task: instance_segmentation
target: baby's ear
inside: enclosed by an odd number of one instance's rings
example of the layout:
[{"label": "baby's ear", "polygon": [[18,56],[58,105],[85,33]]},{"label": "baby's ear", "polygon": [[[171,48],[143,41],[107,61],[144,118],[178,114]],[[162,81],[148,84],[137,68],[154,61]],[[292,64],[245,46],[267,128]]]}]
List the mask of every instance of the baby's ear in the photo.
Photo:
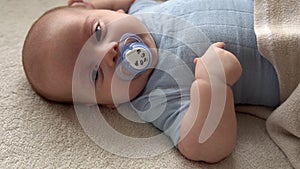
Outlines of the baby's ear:
[{"label": "baby's ear", "polygon": [[116,12],[120,13],[124,13],[126,12],[122,9],[117,10]]}]

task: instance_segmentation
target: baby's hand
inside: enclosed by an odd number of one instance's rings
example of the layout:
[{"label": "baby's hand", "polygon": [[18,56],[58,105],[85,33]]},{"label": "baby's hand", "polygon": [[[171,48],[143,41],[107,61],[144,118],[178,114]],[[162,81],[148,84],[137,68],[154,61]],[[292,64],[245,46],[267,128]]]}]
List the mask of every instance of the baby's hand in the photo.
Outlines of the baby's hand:
[{"label": "baby's hand", "polygon": [[[230,86],[231,86],[240,78],[242,71],[241,65],[240,64],[238,60],[233,54],[228,51],[224,50],[224,43],[222,42],[217,42],[219,43],[212,44],[206,52],[201,58],[197,58],[193,61],[196,65],[195,74],[195,78],[198,79],[202,79],[208,81],[206,82],[210,82],[209,77],[210,76],[216,76],[222,79],[221,74],[217,73],[224,70],[226,79],[226,84]],[[223,66],[223,70],[222,69],[222,67],[218,67],[219,63],[220,62],[221,62]],[[209,65],[209,75],[208,77],[208,72],[206,68],[204,67],[208,67]]]},{"label": "baby's hand", "polygon": [[95,7],[91,1],[92,0],[68,0],[68,6],[80,6],[90,9],[95,9]]},{"label": "baby's hand", "polygon": [[136,0],[68,0],[68,5],[71,6],[80,6],[85,7],[91,9],[107,9],[115,11],[127,12],[129,8],[135,1]]}]

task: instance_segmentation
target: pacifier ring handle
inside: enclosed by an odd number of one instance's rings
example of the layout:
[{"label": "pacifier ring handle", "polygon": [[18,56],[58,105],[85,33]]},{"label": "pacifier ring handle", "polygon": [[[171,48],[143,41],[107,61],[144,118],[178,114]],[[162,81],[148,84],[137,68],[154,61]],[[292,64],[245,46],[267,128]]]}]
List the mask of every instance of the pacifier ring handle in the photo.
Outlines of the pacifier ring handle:
[{"label": "pacifier ring handle", "polygon": [[[125,80],[130,79],[132,79],[140,75],[146,71],[151,65],[152,61],[152,55],[150,50],[146,44],[144,42],[138,35],[130,33],[125,33],[121,38],[119,44],[120,57],[119,57],[117,62],[119,69],[117,70],[117,74],[120,78]],[[130,78],[126,77],[130,75]]]}]

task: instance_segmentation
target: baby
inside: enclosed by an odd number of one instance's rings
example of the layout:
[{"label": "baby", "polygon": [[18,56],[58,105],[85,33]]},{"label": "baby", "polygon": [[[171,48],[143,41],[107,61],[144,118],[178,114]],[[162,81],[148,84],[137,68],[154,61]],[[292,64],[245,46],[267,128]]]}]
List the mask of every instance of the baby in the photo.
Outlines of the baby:
[{"label": "baby", "polygon": [[[192,160],[211,162],[217,162],[229,155],[233,151],[236,141],[236,121],[234,104],[248,104],[275,107],[279,102],[279,90],[277,76],[271,64],[258,54],[253,26],[253,0],[244,0],[236,2],[224,2],[220,0],[174,0],[160,3],[150,0],[92,0],[88,2],[79,0],[70,0],[67,7],[61,7],[50,10],[40,17],[33,25],[26,38],[22,53],[24,70],[33,90],[46,99],[61,102],[73,102],[72,83],[77,61],[82,58],[79,70],[80,77],[78,81],[80,88],[76,102],[93,103],[92,90],[95,94],[97,103],[112,108],[122,103],[131,102],[143,120],[150,122],[169,136],[174,144],[185,157]],[[149,49],[151,58],[148,68],[128,81],[114,75],[119,64],[121,52],[120,39],[128,33],[137,35]],[[205,125],[206,120],[211,113],[211,108],[221,107],[222,112],[217,126],[209,138],[201,141],[201,132]],[[219,105],[212,101],[213,98],[224,97],[219,93],[213,93],[213,89],[225,89],[224,105]],[[197,38],[197,31],[205,35],[213,44],[209,46],[204,44],[204,39]],[[169,16],[177,16],[172,21]]]}]

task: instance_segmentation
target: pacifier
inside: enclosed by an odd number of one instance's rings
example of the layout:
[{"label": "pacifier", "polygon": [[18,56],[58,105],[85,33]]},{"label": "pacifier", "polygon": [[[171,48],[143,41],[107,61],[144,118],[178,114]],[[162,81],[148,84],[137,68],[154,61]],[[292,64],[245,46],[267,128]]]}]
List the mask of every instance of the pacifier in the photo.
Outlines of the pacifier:
[{"label": "pacifier", "polygon": [[152,55],[149,49],[140,37],[135,34],[131,33],[127,33],[122,36],[120,40],[119,47],[120,55],[117,61],[117,66],[118,64],[116,71],[118,77],[124,80],[131,80],[137,77],[143,73],[148,69],[150,68],[152,61]]}]

